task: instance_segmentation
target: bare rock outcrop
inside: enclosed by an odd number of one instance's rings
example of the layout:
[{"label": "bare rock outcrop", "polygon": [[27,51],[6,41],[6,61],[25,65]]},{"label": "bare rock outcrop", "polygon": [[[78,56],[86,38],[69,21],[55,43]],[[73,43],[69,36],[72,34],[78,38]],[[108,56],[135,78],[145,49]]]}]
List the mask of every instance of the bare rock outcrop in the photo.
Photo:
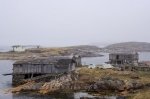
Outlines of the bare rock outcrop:
[{"label": "bare rock outcrop", "polygon": [[101,79],[100,80],[93,84],[88,88],[88,91],[96,91],[97,92],[107,90],[112,90],[121,91],[125,90],[125,82],[122,80],[115,78],[110,77],[106,77]]}]

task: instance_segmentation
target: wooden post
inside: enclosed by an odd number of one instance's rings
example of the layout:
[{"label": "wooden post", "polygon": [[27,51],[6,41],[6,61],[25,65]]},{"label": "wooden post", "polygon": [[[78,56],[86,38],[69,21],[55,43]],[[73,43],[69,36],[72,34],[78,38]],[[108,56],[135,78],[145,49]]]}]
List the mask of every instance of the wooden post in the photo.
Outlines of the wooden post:
[{"label": "wooden post", "polygon": [[31,78],[33,78],[33,74],[32,72]]}]

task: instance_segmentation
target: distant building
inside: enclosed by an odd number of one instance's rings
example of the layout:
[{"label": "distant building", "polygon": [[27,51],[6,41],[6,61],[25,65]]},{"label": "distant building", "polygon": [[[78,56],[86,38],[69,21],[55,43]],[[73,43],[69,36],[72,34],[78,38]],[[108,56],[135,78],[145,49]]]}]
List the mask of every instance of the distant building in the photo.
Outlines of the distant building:
[{"label": "distant building", "polygon": [[138,63],[139,57],[138,53],[113,53],[109,54],[109,63],[115,65],[123,65],[127,64],[130,65],[128,64],[137,65]]},{"label": "distant building", "polygon": [[81,57],[72,56],[74,57],[62,56],[53,56],[48,58],[28,60],[18,61],[13,64],[13,82],[14,86],[17,82],[18,85],[19,81],[20,81],[38,76],[49,74],[57,75],[58,74],[63,73],[67,73],[75,70],[75,66],[76,67],[81,64],[79,59],[77,59]]},{"label": "distant building", "polygon": [[82,65],[81,56],[77,55],[73,55],[72,59],[75,61],[76,66],[80,67]]},{"label": "distant building", "polygon": [[12,46],[12,51],[15,52],[23,52],[27,50],[25,49],[34,48],[40,48],[40,46],[36,45],[38,46],[30,46],[32,45],[26,46],[19,45],[16,45]]},{"label": "distant building", "polygon": [[16,45],[11,47],[14,49],[11,51],[16,52],[22,52],[26,50],[24,46]]}]

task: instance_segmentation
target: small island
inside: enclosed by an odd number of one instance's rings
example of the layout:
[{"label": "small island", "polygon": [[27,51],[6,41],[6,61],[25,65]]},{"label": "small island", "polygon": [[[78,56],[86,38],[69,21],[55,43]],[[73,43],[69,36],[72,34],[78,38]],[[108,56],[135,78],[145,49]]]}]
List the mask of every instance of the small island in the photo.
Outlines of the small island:
[{"label": "small island", "polygon": [[0,60],[22,60],[38,58],[44,57],[43,58],[54,56],[67,56],[75,54],[80,55],[82,57],[100,57],[104,55],[99,54],[101,50],[99,47],[87,45],[74,46],[68,47],[63,47],[47,48],[38,46],[34,47],[36,46],[31,47],[20,45],[15,45],[17,46],[13,46],[11,51],[7,52],[0,52]]}]

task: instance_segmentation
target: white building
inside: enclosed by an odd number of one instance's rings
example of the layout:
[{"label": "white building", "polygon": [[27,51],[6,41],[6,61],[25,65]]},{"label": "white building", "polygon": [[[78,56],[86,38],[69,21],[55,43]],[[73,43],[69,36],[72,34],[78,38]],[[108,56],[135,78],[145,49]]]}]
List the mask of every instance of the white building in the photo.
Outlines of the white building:
[{"label": "white building", "polygon": [[15,52],[23,52],[27,50],[25,49],[34,48],[40,48],[40,46],[25,46],[19,45],[16,45],[12,46],[12,51]]},{"label": "white building", "polygon": [[24,52],[26,50],[24,46],[18,45],[14,45],[16,46],[12,46],[13,50],[13,52]]}]

